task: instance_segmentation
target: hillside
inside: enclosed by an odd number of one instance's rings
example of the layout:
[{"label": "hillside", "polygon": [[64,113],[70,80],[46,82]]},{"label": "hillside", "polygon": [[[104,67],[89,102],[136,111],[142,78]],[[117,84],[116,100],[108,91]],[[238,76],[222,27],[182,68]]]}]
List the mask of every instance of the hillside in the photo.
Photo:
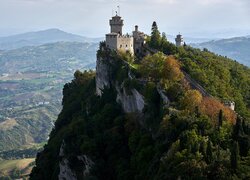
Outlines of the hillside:
[{"label": "hillside", "polygon": [[59,42],[57,43],[47,44],[39,46],[26,47],[9,51],[5,51],[0,54],[0,139],[0,152],[13,149],[21,149],[31,147],[38,143],[46,141],[56,118],[61,109],[61,103],[62,95],[61,90],[64,84],[72,78],[72,73],[78,69],[90,69],[95,67],[95,54],[98,44],[93,43]]},{"label": "hillside", "polygon": [[250,67],[250,53],[249,49],[250,45],[250,38],[248,37],[234,37],[236,38],[225,39],[213,41],[210,41],[197,44],[192,44],[192,46],[203,49],[203,48],[207,48],[207,49],[220,55],[226,56],[237,61],[242,64],[246,65],[246,66]]},{"label": "hillside", "polygon": [[34,165],[34,158],[30,158],[28,159],[10,160],[0,160],[0,177],[6,177],[6,179],[11,179],[22,177],[27,177],[29,173]]},{"label": "hillside", "polygon": [[[35,166],[29,178],[38,180],[43,179],[162,179],[250,179],[250,159],[249,155],[250,143],[249,109],[250,77],[249,69],[231,60],[206,51],[202,51],[188,46],[178,47],[168,42],[165,37],[161,37],[157,28],[154,24],[151,37],[147,41],[143,53],[135,58],[129,54],[110,50],[106,46],[105,42],[100,43],[100,47],[97,54],[96,72],[76,71],[73,80],[65,85],[63,91],[63,107],[43,151],[38,153]],[[223,104],[224,100],[234,100],[236,104],[236,112]],[[202,93],[198,85],[203,87],[206,93]],[[194,88],[190,84],[190,79],[195,82]]]},{"label": "hillside", "polygon": [[58,29],[50,29],[41,31],[33,32],[29,32],[21,34],[5,37],[0,37],[0,49],[3,50],[8,50],[15,49],[27,46],[36,46],[48,43],[53,43],[62,41],[69,42],[90,42],[92,43],[97,42],[101,40],[101,38],[90,38],[77,35],[65,32]]}]

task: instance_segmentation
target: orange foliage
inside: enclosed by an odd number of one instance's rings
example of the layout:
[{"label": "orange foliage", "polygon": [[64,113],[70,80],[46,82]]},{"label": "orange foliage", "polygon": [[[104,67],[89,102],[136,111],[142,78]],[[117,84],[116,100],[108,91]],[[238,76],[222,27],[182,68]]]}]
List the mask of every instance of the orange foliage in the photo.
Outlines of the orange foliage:
[{"label": "orange foliage", "polygon": [[225,106],[219,101],[214,98],[206,97],[204,97],[199,107],[200,110],[202,114],[205,114],[213,120],[215,124],[218,124],[218,119],[219,111],[221,110],[223,111],[223,115],[226,120],[234,124],[235,124],[236,119],[236,115],[234,111],[233,111],[229,108]]},{"label": "orange foliage", "polygon": [[185,92],[184,96],[181,100],[181,104],[183,108],[188,110],[190,111],[194,111],[196,106],[197,107],[200,104],[202,100],[202,96],[200,92],[196,90],[187,90],[189,91]]},{"label": "orange foliage", "polygon": [[165,72],[165,77],[170,80],[174,81],[178,81],[182,79],[183,79],[184,76],[180,69],[180,65],[178,61],[172,56],[168,56],[166,59],[165,67],[164,70],[165,68],[164,74]]}]

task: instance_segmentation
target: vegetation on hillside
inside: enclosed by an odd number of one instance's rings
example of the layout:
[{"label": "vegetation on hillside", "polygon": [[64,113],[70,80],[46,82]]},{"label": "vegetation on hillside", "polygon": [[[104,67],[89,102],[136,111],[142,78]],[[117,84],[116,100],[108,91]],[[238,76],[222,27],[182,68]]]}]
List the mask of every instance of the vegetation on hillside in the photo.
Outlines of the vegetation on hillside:
[{"label": "vegetation on hillside", "polygon": [[[149,38],[149,43],[148,43],[151,47],[160,51],[167,55],[174,55],[178,59],[181,64],[181,68],[185,71],[190,74],[192,78],[198,82],[213,96],[220,99],[222,101],[235,101],[236,105],[236,111],[242,116],[249,119],[250,117],[250,70],[249,68],[238,63],[225,57],[217,55],[205,49],[202,51],[198,49],[195,49],[189,46],[176,47],[175,45],[171,43],[166,40],[165,36],[158,36]],[[157,33],[152,33],[152,35],[160,33],[157,27],[152,30],[159,32]],[[151,41],[155,41],[158,43],[151,43]]]},{"label": "vegetation on hillside", "polygon": [[[57,179],[59,172],[59,151],[64,143],[64,155],[69,161],[70,168],[75,172],[78,179],[82,179],[82,165],[77,156],[86,155],[94,162],[87,179],[160,179],[250,179],[250,137],[249,114],[249,75],[249,69],[225,58],[206,51],[201,51],[187,46],[178,48],[166,40],[165,36],[161,36],[157,27],[153,22],[152,33],[148,41],[150,48],[158,49],[158,53],[150,55],[132,62],[130,57],[113,51],[99,49],[98,57],[113,57],[117,63],[111,67],[113,71],[112,77],[115,77],[119,85],[123,84],[128,91],[135,87],[144,96],[146,104],[141,115],[135,113],[127,114],[123,112],[120,104],[116,102],[116,87],[105,88],[101,97],[96,96],[95,89],[95,72],[77,71],[72,82],[65,85],[63,91],[63,108],[50,135],[49,143],[44,146],[44,151],[37,155],[36,164],[29,178],[38,180],[43,179]],[[190,87],[185,78],[183,70],[187,72],[207,90],[213,96],[205,97],[198,91]],[[235,100],[237,114],[222,104],[223,100]],[[170,100],[170,106],[165,105],[159,93],[159,86]],[[128,75],[129,69],[133,74],[133,78],[129,80]]]},{"label": "vegetation on hillside", "polygon": [[0,160],[0,180],[8,180],[21,178],[26,179],[28,179],[28,176],[31,170],[34,165],[35,158],[24,159],[26,158],[23,159],[9,160]]},{"label": "vegetation on hillside", "polygon": [[216,40],[205,42],[200,43],[196,44],[192,44],[192,46],[196,47],[201,49],[206,48],[215,53],[229,57],[238,61],[238,62],[247,66],[250,67],[250,53],[249,49],[250,43],[250,36],[246,36],[248,37],[237,37],[226,39]]}]

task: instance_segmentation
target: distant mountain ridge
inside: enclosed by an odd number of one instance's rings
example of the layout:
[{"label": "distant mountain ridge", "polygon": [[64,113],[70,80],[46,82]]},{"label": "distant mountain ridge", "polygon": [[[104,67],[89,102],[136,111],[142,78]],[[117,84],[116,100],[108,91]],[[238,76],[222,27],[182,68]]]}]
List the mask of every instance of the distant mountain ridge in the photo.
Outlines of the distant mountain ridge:
[{"label": "distant mountain ridge", "polygon": [[250,36],[246,36],[244,37],[236,37],[227,39],[215,40],[201,43],[193,44],[192,45],[193,47],[202,48],[200,49],[206,48],[210,51],[214,52],[221,55],[229,57],[245,65],[250,67],[250,49],[249,51],[250,43]]},{"label": "distant mountain ridge", "polygon": [[36,46],[48,43],[52,43],[64,41],[67,42],[98,42],[103,39],[101,38],[90,38],[65,32],[61,30],[57,29],[47,29],[49,30],[45,30],[33,32],[29,32],[6,37],[0,37],[0,49],[3,50],[8,50],[15,49],[27,46]]},{"label": "distant mountain ridge", "polygon": [[[184,40],[184,42],[189,44],[190,43],[200,43],[207,42],[215,39],[211,38],[199,37],[183,36]],[[171,35],[167,35],[167,38],[170,42],[175,43],[175,40],[176,36]]]}]

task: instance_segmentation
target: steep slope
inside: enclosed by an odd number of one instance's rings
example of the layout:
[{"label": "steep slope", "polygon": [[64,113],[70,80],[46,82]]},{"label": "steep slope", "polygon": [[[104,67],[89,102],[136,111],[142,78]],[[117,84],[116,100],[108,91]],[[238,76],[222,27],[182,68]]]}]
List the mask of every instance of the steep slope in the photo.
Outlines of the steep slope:
[{"label": "steep slope", "polygon": [[41,31],[34,32],[30,32],[22,34],[15,35],[7,37],[0,37],[0,49],[5,50],[15,49],[27,46],[36,46],[48,43],[53,43],[62,41],[69,42],[91,42],[91,43],[100,41],[102,39],[100,38],[89,38],[69,33],[62,31],[58,29],[50,29]]},{"label": "steep slope", "polygon": [[250,43],[250,38],[248,37],[234,37],[236,38],[225,39],[213,41],[210,41],[197,44],[193,44],[191,45],[195,47],[202,48],[200,49],[206,48],[211,51],[221,55],[226,56],[235,60],[249,67],[250,67],[250,53],[249,49]]},{"label": "steep slope", "polygon": [[[224,179],[233,177],[244,178],[249,178],[249,158],[247,154],[250,145],[249,126],[238,117],[235,127],[235,113],[221,103],[218,99],[202,96],[198,91],[191,88],[185,79],[181,68],[185,68],[193,77],[191,64],[185,62],[184,55],[193,57],[194,64],[201,54],[206,56],[208,52],[202,52],[189,47],[186,49],[173,47],[171,43],[166,42],[159,47],[166,54],[172,54],[172,56],[167,56],[160,52],[140,59],[134,62],[132,56],[111,51],[105,47],[105,43],[101,43],[97,56],[97,64],[96,75],[92,72],[76,72],[72,81],[64,86],[63,95],[63,108],[50,135],[50,139],[42,152],[37,155],[36,165],[31,174],[31,179],[156,179],[184,179],[188,178],[199,179]],[[219,91],[213,96],[222,97],[225,95]],[[212,57],[220,62],[220,57],[209,53]],[[216,82],[209,82],[213,87],[217,88]],[[243,159],[239,160],[238,146]],[[226,62],[233,63],[227,59],[222,60]],[[216,66],[210,69],[216,70]],[[221,76],[223,82],[225,77]],[[180,61],[175,58],[180,57]],[[205,86],[208,91],[212,91]]]}]

